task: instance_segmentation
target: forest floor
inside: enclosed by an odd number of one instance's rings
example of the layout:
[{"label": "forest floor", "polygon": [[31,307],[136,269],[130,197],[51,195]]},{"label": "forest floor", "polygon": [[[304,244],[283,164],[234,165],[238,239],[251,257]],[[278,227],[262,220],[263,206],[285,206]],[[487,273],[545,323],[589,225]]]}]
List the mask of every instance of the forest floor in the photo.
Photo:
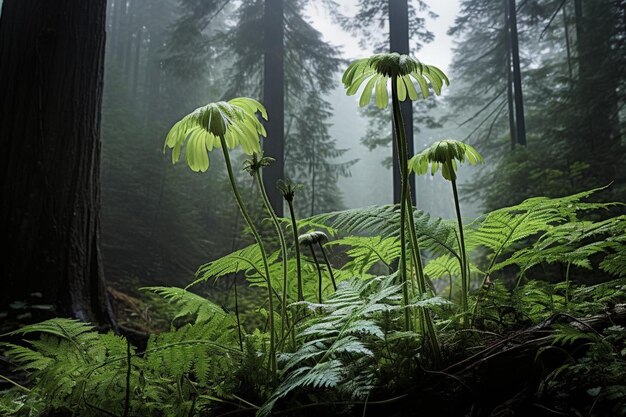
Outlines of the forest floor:
[{"label": "forest floor", "polygon": [[[610,387],[620,406],[607,407],[603,402],[598,402],[598,393],[587,389],[588,383],[567,386],[558,380],[558,374],[568,366],[586,362],[577,378],[597,378],[603,371],[590,358],[591,341],[596,337],[601,340],[607,328],[626,325],[626,304],[615,304],[601,313],[590,317],[579,318],[563,313],[557,313],[538,324],[498,333],[474,329],[467,329],[467,337],[462,337],[456,342],[467,347],[463,350],[451,348],[446,363],[437,369],[420,369],[406,388],[400,391],[379,386],[367,401],[360,403],[324,402],[322,397],[316,402],[277,412],[276,415],[313,416],[353,415],[358,416],[414,416],[418,406],[420,415],[444,417],[465,416],[477,417],[534,416],[541,417],[566,416],[581,417],[575,410],[588,409],[590,416],[626,416],[626,386],[599,387],[600,391]],[[144,346],[149,334],[165,330],[169,327],[168,311],[158,308],[149,301],[110,287],[111,297],[121,331],[138,346]],[[556,344],[559,333],[566,325],[581,333]],[[254,415],[253,410],[226,410],[225,415]],[[255,290],[243,288],[243,293],[253,299],[257,296]],[[215,298],[228,299],[219,288]],[[622,376],[626,379],[626,367]]]}]

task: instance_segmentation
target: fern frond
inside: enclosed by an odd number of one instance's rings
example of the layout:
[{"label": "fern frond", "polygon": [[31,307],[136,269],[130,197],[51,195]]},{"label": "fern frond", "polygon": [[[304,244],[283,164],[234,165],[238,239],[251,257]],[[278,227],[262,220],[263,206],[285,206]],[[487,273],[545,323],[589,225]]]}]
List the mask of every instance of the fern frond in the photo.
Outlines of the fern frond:
[{"label": "fern frond", "polygon": [[[196,273],[196,280],[190,286],[202,281],[206,281],[212,278],[214,279],[241,272],[266,279],[264,275],[261,271],[263,271],[263,260],[260,249],[257,244],[253,244],[231,253],[201,266]],[[278,252],[276,252],[268,258],[268,263],[275,263],[278,257]]]},{"label": "fern frond", "polygon": [[597,342],[599,339],[598,335],[592,333],[588,330],[582,330],[573,326],[569,325],[555,325],[556,332],[553,340],[553,344],[559,344],[563,345],[572,344],[583,341],[588,343],[591,342]]},{"label": "fern frond", "polygon": [[[306,220],[326,224],[347,234],[362,233],[381,236],[382,238],[399,237],[400,224],[399,205],[383,205],[339,211],[317,215]],[[450,252],[456,254],[456,246],[455,228],[450,222],[437,218],[433,218],[427,213],[414,209],[414,221],[419,242],[423,248],[438,253]]]},{"label": "fern frond", "polygon": [[94,327],[87,323],[82,322],[78,320],[62,318],[54,318],[39,323],[28,325],[4,335],[24,335],[32,333],[43,333],[53,335],[76,343],[80,336],[93,331]]},{"label": "fern frond", "polygon": [[350,247],[344,252],[352,259],[342,267],[350,270],[356,275],[360,275],[371,270],[372,267],[379,262],[383,263],[391,272],[392,268],[391,265],[400,255],[400,242],[394,237],[384,238],[380,236],[349,236],[332,241],[327,245],[342,246],[346,246]]},{"label": "fern frond", "polygon": [[[448,277],[450,276],[455,277],[460,276],[461,271],[460,266],[459,259],[446,254],[430,260],[426,264],[424,268],[424,272],[429,278],[434,280]],[[475,264],[471,264],[469,265],[471,273],[477,273],[482,272]]]},{"label": "fern frond", "polygon": [[[492,266],[491,272],[499,270],[510,265],[517,265],[522,273],[532,267],[541,263],[561,263],[574,265],[581,268],[592,269],[590,258],[595,255],[605,253],[609,260],[600,266],[614,265],[610,256],[620,257],[620,253],[626,253],[626,239],[623,232],[626,228],[626,215],[597,222],[585,221],[572,221],[550,227],[544,232],[530,245],[515,252],[508,258]],[[621,268],[618,264],[615,269],[609,268],[608,272],[619,276]]]},{"label": "fern frond", "polygon": [[217,317],[225,317],[226,313],[221,307],[211,302],[205,298],[184,289],[175,287],[145,287],[140,289],[142,290],[153,293],[161,297],[170,303],[176,306],[177,312],[172,321],[182,318],[193,318],[193,322],[203,322],[211,320]]},{"label": "fern frond", "polygon": [[[371,370],[375,368],[373,351],[370,345],[373,340],[385,338],[383,331],[373,318],[375,313],[397,309],[401,286],[392,284],[391,277],[368,280],[354,279],[341,283],[336,292],[322,307],[326,314],[311,319],[303,325],[304,330],[299,334],[299,338],[305,342],[293,353],[283,355],[283,380],[257,413],[259,417],[270,415],[277,401],[298,389],[307,387],[314,388],[332,387],[343,393],[349,393],[351,397],[358,398],[367,394],[376,381],[376,377]],[[350,386],[349,392],[345,386]],[[360,385],[355,387],[357,381]]]}]

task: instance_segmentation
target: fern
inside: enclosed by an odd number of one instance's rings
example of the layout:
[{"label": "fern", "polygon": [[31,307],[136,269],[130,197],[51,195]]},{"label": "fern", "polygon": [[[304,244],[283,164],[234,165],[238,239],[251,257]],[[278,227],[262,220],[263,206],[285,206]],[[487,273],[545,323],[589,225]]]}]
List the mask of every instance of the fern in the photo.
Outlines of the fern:
[{"label": "fern", "polygon": [[[348,392],[345,386],[350,386],[350,392],[353,397],[361,398],[369,392],[376,381],[376,375],[372,371],[375,367],[375,359],[372,349],[368,346],[371,340],[384,338],[382,329],[372,318],[375,313],[396,309],[401,286],[391,284],[389,279],[378,278],[366,281],[355,279],[342,283],[335,294],[323,305],[313,305],[313,308],[322,308],[327,314],[312,319],[303,326],[305,330],[298,335],[303,344],[295,353],[283,355],[282,381],[256,415],[261,417],[270,415],[277,401],[298,389],[331,387],[340,392]],[[359,388],[352,385],[357,379],[360,383]]]},{"label": "fern", "polygon": [[491,272],[499,270],[510,265],[517,265],[522,273],[532,267],[541,263],[561,263],[574,265],[581,268],[592,269],[590,258],[598,254],[607,254],[611,256],[600,264],[601,269],[618,276],[622,276],[626,270],[619,262],[626,252],[626,239],[623,232],[626,228],[626,215],[597,222],[587,221],[573,221],[557,225],[547,229],[537,240],[528,246],[515,252],[507,259],[492,266]]},{"label": "fern", "polygon": [[75,411],[98,407],[120,412],[123,401],[123,390],[126,373],[126,364],[122,359],[126,358],[126,344],[122,337],[111,334],[97,334],[90,325],[74,320],[56,318],[28,326],[11,333],[27,335],[35,333],[41,334],[40,339],[28,342],[30,347],[7,344],[7,356],[21,369],[27,371],[35,386],[27,395],[28,403],[39,404],[49,408],[67,407]]},{"label": "fern", "polygon": [[[231,253],[223,257],[208,263],[201,266],[196,273],[197,280],[194,283],[222,277],[240,272],[257,276],[265,280],[263,269],[263,261],[258,244],[253,244]],[[272,263],[277,260],[278,252],[271,256],[268,262]]]},{"label": "fern", "polygon": [[[537,197],[526,200],[518,205],[493,211],[478,219],[473,223],[467,232],[466,242],[470,250],[481,246],[489,249],[493,252],[492,265],[497,265],[496,260],[516,243],[548,231],[556,225],[576,220],[577,212],[595,210],[608,207],[610,204],[598,203],[586,203],[584,200],[603,188],[583,192],[570,196],[558,198]],[[493,267],[490,267],[487,272],[491,272]]]},{"label": "fern", "polygon": [[200,322],[206,322],[218,318],[224,318],[229,317],[221,307],[200,296],[185,289],[174,287],[144,287],[142,290],[153,293],[159,296],[176,307],[177,314],[172,318],[172,323],[180,319],[188,319],[195,323]]},{"label": "fern", "polygon": [[[383,238],[399,237],[400,224],[399,207],[395,205],[383,205],[339,211],[317,215],[306,220],[325,224],[346,234],[365,233],[372,235],[377,235]],[[423,249],[427,249],[436,253],[443,253],[450,252],[457,255],[456,244],[455,227],[449,222],[438,218],[433,218],[427,213],[414,209],[414,220],[419,243]]]},{"label": "fern", "polygon": [[582,329],[569,325],[553,325],[556,331],[553,340],[553,344],[559,344],[563,345],[574,344],[581,342],[590,343],[599,342],[599,336],[589,331],[589,329]]},{"label": "fern", "polygon": [[329,243],[329,245],[338,246],[346,246],[350,247],[344,253],[352,259],[343,266],[343,269],[351,270],[354,275],[362,275],[368,272],[378,263],[382,263],[391,273],[392,269],[391,264],[400,257],[400,244],[397,238],[393,237],[384,238],[380,236],[349,236],[344,238],[335,240]]},{"label": "fern", "polygon": [[[130,368],[131,408],[136,414],[175,417],[187,415],[193,407],[199,410],[211,407],[215,398],[227,396],[234,388],[233,375],[241,356],[232,317],[217,306],[183,289],[155,287],[150,290],[181,308],[177,316],[188,318],[188,322],[169,332],[151,336],[146,350],[140,355],[131,348],[129,369],[126,340],[111,333],[103,334],[96,332],[91,325],[72,320],[59,318],[28,326],[9,334],[14,335],[40,334],[39,339],[28,341],[25,345],[5,344],[7,355],[20,371],[25,372],[35,387],[23,396],[23,405],[16,408],[20,413],[24,410],[33,415],[60,408],[66,408],[76,415],[89,416],[101,416],[103,409],[114,415],[122,415],[126,397],[126,376]],[[196,397],[199,390],[206,395]]]}]

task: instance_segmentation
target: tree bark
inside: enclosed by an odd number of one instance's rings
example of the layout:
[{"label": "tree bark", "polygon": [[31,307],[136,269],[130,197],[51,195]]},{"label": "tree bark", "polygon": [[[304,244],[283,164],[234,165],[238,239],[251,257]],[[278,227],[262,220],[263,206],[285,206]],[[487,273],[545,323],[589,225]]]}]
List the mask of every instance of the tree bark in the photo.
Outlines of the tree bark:
[{"label": "tree bark", "polygon": [[511,56],[511,45],[509,9],[508,0],[504,0],[505,10],[505,29],[504,33],[505,39],[504,45],[506,46],[506,63],[507,85],[507,95],[508,115],[509,127],[511,142],[511,150],[514,150],[517,143],[517,133],[515,119],[515,108],[513,86],[513,78]]},{"label": "tree bark", "polygon": [[516,0],[509,0],[509,9],[508,7],[509,20],[510,40],[511,54],[513,62],[513,79],[515,90],[515,108],[516,116],[517,138],[518,144],[525,146],[526,144],[526,131],[524,105],[521,74],[521,68],[519,52],[519,43],[517,23],[517,17]]},{"label": "tree bark", "polygon": [[[389,0],[389,20],[390,48],[391,52],[397,52],[401,54],[410,54],[409,30],[408,0]],[[414,137],[413,120],[412,101],[408,99],[401,103],[401,110],[405,126],[408,151],[407,159],[414,155]],[[401,195],[401,186],[399,162],[395,156],[397,153],[395,140],[393,140],[393,193],[394,203],[399,203]],[[416,205],[416,191],[415,176],[409,176],[409,185],[411,193],[411,204]]]},{"label": "tree bark", "polygon": [[268,112],[269,119],[266,125],[268,137],[263,145],[265,154],[275,159],[274,163],[264,169],[264,180],[270,202],[277,216],[283,217],[283,201],[282,196],[276,188],[276,180],[284,178],[284,145],[285,141],[284,128],[284,14],[283,0],[265,0],[264,11],[264,65],[263,100]]},{"label": "tree bark", "polygon": [[24,299],[33,293],[41,293],[41,302],[56,305],[58,314],[69,314],[82,320],[104,323],[109,320],[107,300],[99,248],[100,208],[100,115],[102,94],[105,36],[106,0],[4,0],[0,22],[0,139],[3,151],[0,155],[0,184],[2,195],[0,206],[0,242],[4,249],[0,253],[0,274],[3,283],[2,306],[11,301]]},{"label": "tree bark", "polygon": [[620,123],[619,88],[615,88],[618,80],[622,78],[617,49],[613,43],[614,31],[617,26],[617,16],[610,0],[600,0],[590,1],[574,0],[576,35],[576,45],[578,73],[575,89],[578,124],[576,128],[575,147],[584,157],[583,162],[589,164],[588,177],[594,186],[606,184],[619,178],[619,155],[623,154],[621,143],[622,135],[619,129]]}]

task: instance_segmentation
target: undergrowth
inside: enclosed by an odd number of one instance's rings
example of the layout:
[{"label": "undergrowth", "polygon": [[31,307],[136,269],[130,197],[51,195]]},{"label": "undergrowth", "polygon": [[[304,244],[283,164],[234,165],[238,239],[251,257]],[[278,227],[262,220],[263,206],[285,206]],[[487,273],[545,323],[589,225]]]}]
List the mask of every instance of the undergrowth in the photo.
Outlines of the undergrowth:
[{"label": "undergrowth", "polygon": [[[404,305],[394,269],[400,252],[396,224],[399,215],[392,205],[332,213],[301,220],[300,228],[321,227],[331,236],[341,235],[329,244],[333,258],[343,261],[332,266],[339,284],[334,292],[324,268],[324,304],[315,303],[317,268],[306,258],[302,269],[305,301],[298,302],[295,285],[283,290],[279,273],[273,284],[277,299],[284,290],[289,296],[288,332],[279,340],[278,381],[272,382],[267,360],[269,334],[265,323],[269,310],[260,308],[261,321],[255,330],[237,329],[237,315],[186,289],[159,287],[143,288],[172,311],[170,330],[150,336],[145,349],[139,351],[118,334],[97,332],[90,324],[58,318],[31,325],[5,335],[4,350],[15,370],[11,388],[1,393],[0,414],[8,416],[64,415],[87,416],[204,416],[236,411],[265,417],[277,412],[301,414],[319,408],[329,415],[341,413],[359,414],[378,403],[397,398],[445,367],[435,363],[420,331],[403,329],[403,309],[432,312],[448,366],[522,329],[544,324],[550,339],[534,352],[536,365],[546,369],[535,389],[536,400],[567,414],[574,408],[585,415],[626,415],[626,339],[622,325],[608,321],[603,326],[585,325],[584,319],[611,312],[626,302],[626,280],[623,266],[625,217],[621,216],[595,221],[579,219],[610,205],[584,202],[593,191],[556,199],[539,198],[485,215],[467,226],[467,244],[474,254],[471,270],[473,289],[471,294],[472,332],[462,327],[455,286],[460,274],[453,225],[415,211],[415,225],[428,258],[425,269],[432,286],[430,293],[418,294],[413,288],[409,305]],[[196,283],[216,279],[228,279],[235,273],[243,273],[251,286],[266,286],[259,251],[252,245],[198,268]],[[605,282],[585,284],[571,278],[583,273]],[[278,252],[269,255],[271,271],[282,268]],[[288,271],[293,275],[296,261],[288,260]],[[544,269],[557,262],[565,268]],[[415,316],[415,328],[420,327],[420,316]],[[559,317],[572,317],[570,321],[555,320]],[[607,274],[616,278],[606,281]]]}]

